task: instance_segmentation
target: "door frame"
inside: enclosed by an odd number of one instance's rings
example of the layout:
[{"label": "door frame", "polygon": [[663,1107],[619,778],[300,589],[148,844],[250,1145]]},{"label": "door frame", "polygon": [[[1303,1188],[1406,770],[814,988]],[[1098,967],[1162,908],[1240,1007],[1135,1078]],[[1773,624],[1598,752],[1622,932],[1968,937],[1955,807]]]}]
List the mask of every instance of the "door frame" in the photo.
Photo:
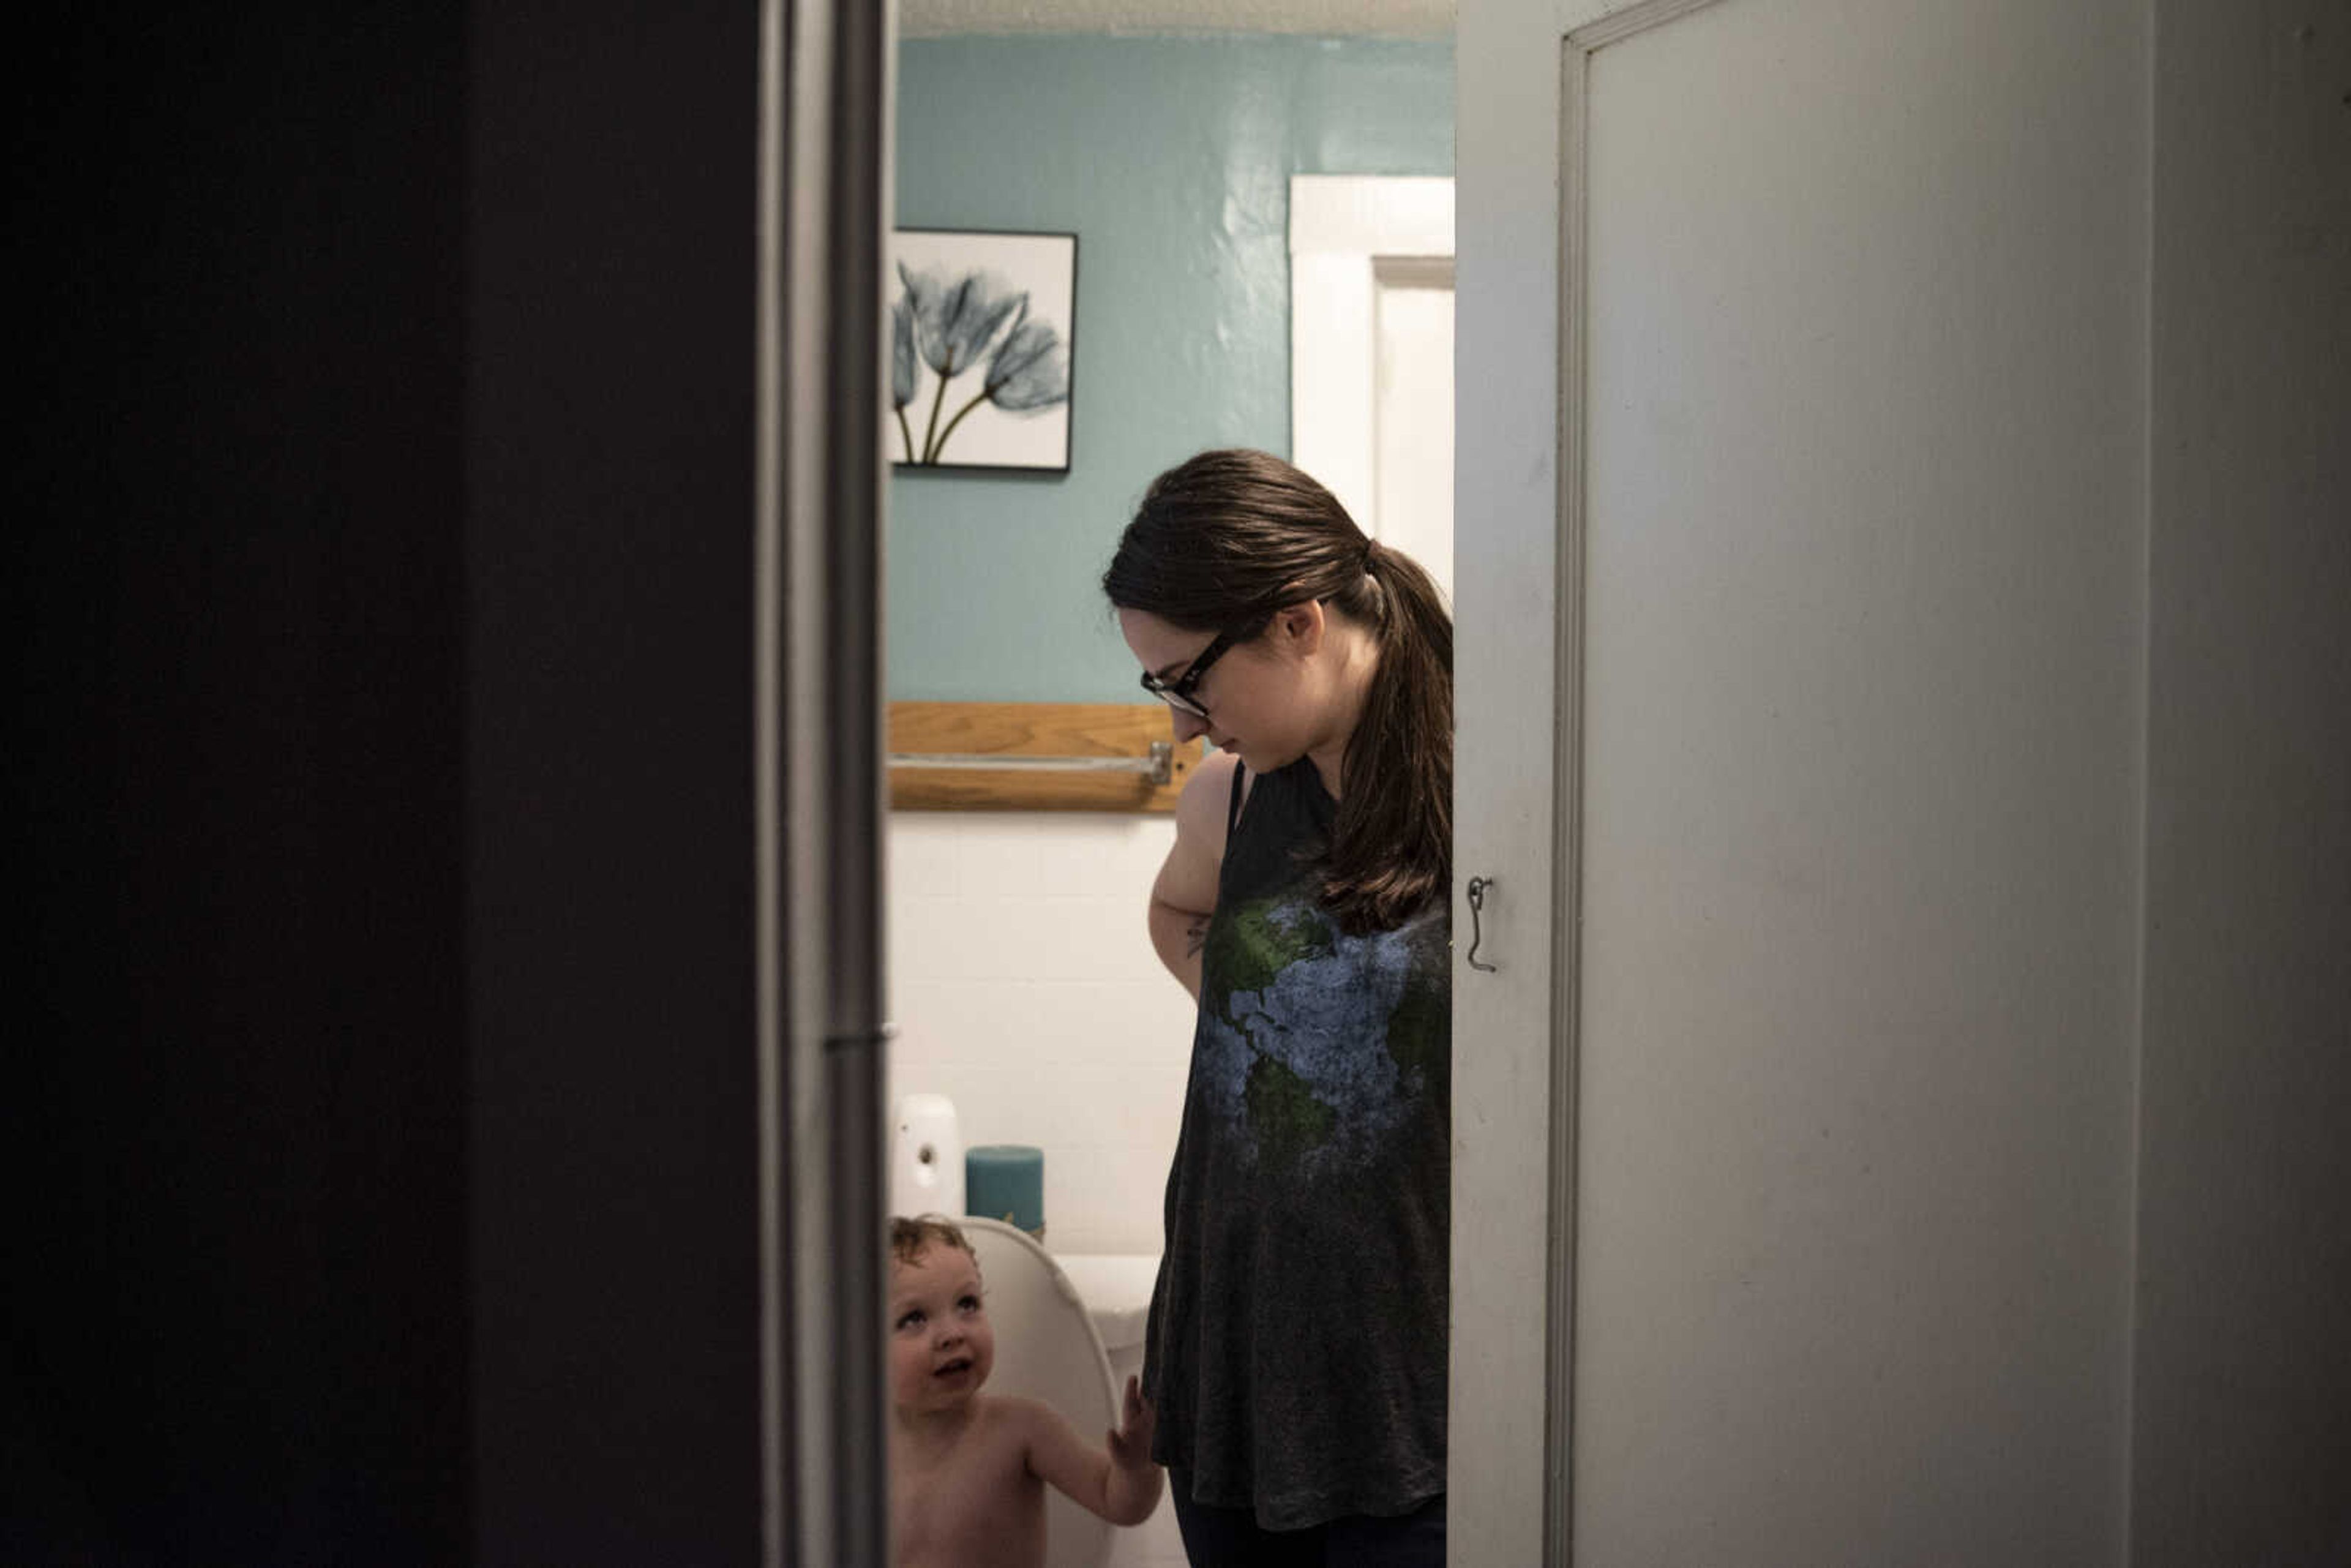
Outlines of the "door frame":
[{"label": "door frame", "polygon": [[883,1354],[873,1330],[883,1321],[886,1048],[883,960],[884,788],[881,621],[884,490],[881,422],[887,350],[881,280],[893,191],[895,7],[762,0],[760,13],[755,546],[755,765],[763,1564],[879,1566],[890,1556]]},{"label": "door frame", "polygon": [[[1477,371],[1456,379],[1457,719],[1455,931],[1454,1039],[1479,1044],[1455,1053],[1448,1561],[1572,1563],[1578,1042],[1583,684],[1584,123],[1588,64],[1596,50],[1713,4],[1716,0],[1654,0],[1614,11],[1602,0],[1559,0],[1541,10],[1501,0],[1461,0],[1456,35],[1458,100],[1457,363]],[[1487,879],[1480,909],[1466,900],[1471,879]],[[1473,941],[1486,969],[1468,966]]]}]

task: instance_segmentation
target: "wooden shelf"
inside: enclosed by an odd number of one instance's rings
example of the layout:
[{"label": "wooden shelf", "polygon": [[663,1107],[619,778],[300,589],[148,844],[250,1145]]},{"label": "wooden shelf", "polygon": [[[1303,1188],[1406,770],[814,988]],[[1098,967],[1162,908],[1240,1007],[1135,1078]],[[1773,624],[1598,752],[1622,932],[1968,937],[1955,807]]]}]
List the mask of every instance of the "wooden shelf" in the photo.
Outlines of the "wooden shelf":
[{"label": "wooden shelf", "polygon": [[[985,757],[1148,759],[1153,743],[1174,741],[1170,714],[1164,705],[895,702],[889,706],[888,750],[893,756],[949,756],[970,762]],[[1174,746],[1168,780],[1157,785],[1143,773],[1040,768],[993,769],[977,766],[927,768],[893,763],[889,769],[889,800],[893,810],[1070,810],[1170,812],[1202,751],[1197,740]]]}]

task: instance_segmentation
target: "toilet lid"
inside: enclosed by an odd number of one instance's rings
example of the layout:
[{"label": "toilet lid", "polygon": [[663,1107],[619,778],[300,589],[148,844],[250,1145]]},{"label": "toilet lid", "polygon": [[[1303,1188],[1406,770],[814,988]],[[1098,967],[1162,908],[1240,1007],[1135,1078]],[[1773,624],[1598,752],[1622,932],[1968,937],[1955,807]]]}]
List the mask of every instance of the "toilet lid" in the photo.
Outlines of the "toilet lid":
[{"label": "toilet lid", "polygon": [[[1118,1417],[1120,1399],[1113,1385],[1107,1358],[1088,1309],[1050,1255],[1023,1231],[997,1220],[967,1216],[956,1221],[978,1259],[987,1315],[995,1335],[995,1359],[987,1391],[1034,1398],[1060,1411],[1090,1445],[1099,1446]],[[1049,1486],[1047,1490],[1048,1568],[1096,1568],[1107,1559],[1113,1527]]]}]

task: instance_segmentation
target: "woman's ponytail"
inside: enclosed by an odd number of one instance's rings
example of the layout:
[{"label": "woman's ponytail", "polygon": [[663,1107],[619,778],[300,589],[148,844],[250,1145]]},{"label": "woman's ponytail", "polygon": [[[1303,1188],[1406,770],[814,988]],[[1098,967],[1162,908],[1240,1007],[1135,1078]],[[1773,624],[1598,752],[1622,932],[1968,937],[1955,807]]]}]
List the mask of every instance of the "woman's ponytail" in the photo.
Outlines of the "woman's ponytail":
[{"label": "woman's ponytail", "polygon": [[1450,874],[1453,717],[1451,622],[1434,580],[1416,562],[1374,541],[1367,541],[1368,620],[1375,626],[1380,664],[1348,748],[1345,788],[1334,825],[1323,900],[1344,930],[1390,929],[1432,897],[1445,895]]}]

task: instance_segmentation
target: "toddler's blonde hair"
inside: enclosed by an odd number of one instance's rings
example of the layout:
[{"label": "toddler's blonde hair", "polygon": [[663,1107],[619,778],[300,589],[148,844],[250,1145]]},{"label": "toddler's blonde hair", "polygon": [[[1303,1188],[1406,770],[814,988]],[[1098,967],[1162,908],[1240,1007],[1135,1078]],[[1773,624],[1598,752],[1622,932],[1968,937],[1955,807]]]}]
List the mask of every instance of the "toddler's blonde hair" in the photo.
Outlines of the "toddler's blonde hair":
[{"label": "toddler's blonde hair", "polygon": [[959,1228],[942,1215],[929,1214],[912,1218],[893,1217],[890,1224],[890,1249],[895,1263],[910,1265],[916,1263],[924,1252],[935,1244],[960,1249],[977,1262],[976,1252]]}]

